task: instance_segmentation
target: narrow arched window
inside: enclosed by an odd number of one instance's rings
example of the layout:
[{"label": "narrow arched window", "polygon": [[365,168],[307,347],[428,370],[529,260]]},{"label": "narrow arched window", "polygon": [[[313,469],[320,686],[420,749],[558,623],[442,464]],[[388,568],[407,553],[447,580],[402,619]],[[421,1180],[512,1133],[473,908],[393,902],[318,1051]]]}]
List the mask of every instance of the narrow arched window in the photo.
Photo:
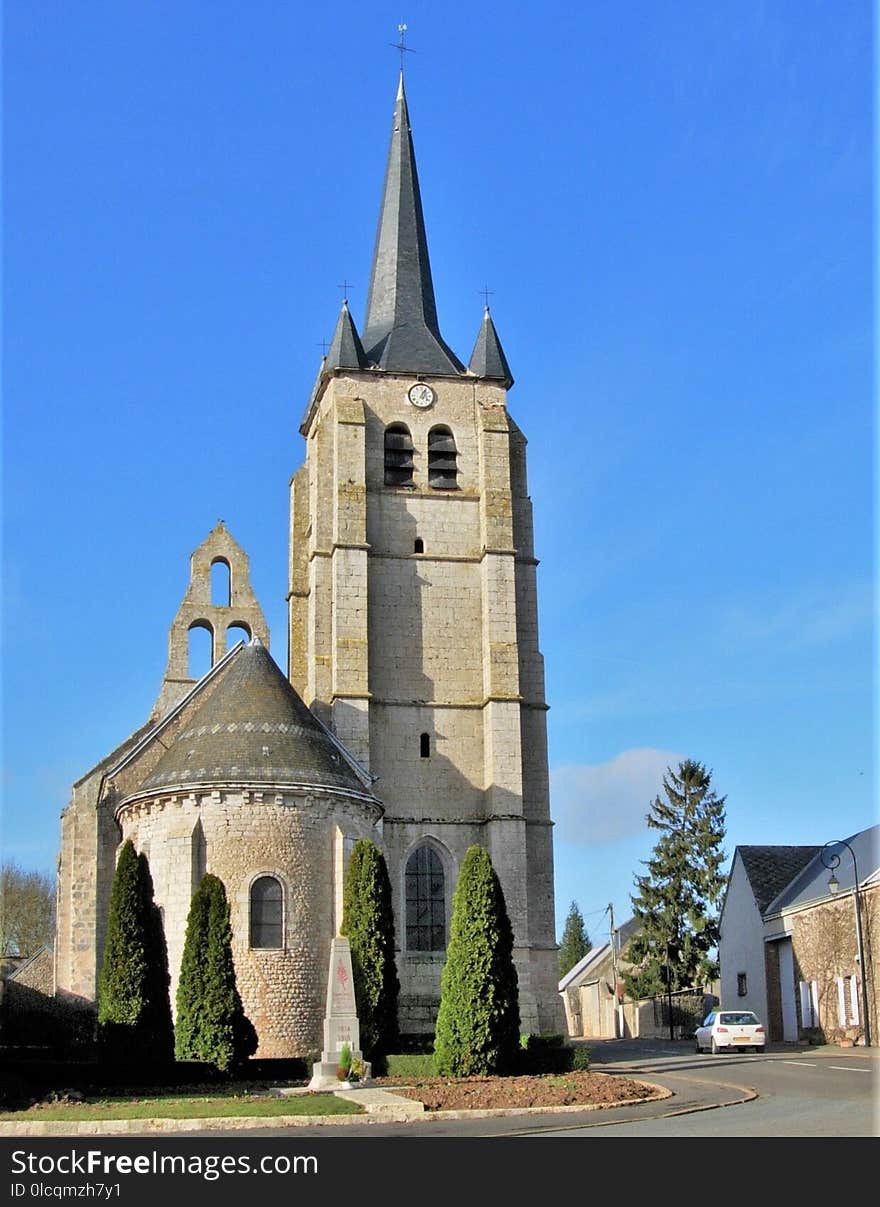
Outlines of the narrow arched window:
[{"label": "narrow arched window", "polygon": [[217,558],[211,564],[210,570],[211,580],[211,602],[212,606],[229,607],[231,603],[231,571],[228,562],[222,558]]},{"label": "narrow arched window", "polygon": [[442,864],[436,852],[430,846],[421,846],[414,851],[407,862],[405,876],[406,916],[406,949],[413,951],[444,951],[446,946],[445,901],[445,880]]},{"label": "narrow arched window", "polygon": [[422,758],[430,758],[430,736],[427,732],[420,735],[420,754]]},{"label": "narrow arched window", "polygon": [[428,435],[428,485],[436,489],[456,489],[458,469],[457,464],[457,451],[454,438],[448,427],[438,426],[431,429]]},{"label": "narrow arched window", "polygon": [[226,627],[226,651],[231,650],[239,641],[249,642],[251,638],[251,634],[249,626],[242,622],[237,622]]},{"label": "narrow arched window", "polygon": [[281,883],[274,876],[263,876],[255,880],[250,890],[250,947],[255,948],[282,948],[283,894]]},{"label": "narrow arched window", "polygon": [[413,458],[413,444],[408,428],[402,424],[392,424],[385,430],[384,443],[384,481],[386,485],[397,486],[413,486],[414,463]]},{"label": "narrow arched window", "polygon": [[197,621],[190,625],[188,633],[188,678],[193,679],[200,679],[211,669],[213,658],[213,643],[214,635],[212,626],[206,621]]},{"label": "narrow arched window", "polygon": [[414,542],[414,553],[419,554],[424,553],[424,541],[420,538],[416,538]]}]

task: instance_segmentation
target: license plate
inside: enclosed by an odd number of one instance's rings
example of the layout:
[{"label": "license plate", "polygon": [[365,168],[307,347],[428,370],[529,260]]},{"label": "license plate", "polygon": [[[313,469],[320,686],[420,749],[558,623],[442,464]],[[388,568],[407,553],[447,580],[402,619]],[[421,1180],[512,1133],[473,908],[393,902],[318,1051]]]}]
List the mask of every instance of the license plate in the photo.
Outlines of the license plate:
[{"label": "license plate", "polygon": [[751,1042],[750,1037],[735,1037],[732,1041],[736,1044],[747,1044]]}]

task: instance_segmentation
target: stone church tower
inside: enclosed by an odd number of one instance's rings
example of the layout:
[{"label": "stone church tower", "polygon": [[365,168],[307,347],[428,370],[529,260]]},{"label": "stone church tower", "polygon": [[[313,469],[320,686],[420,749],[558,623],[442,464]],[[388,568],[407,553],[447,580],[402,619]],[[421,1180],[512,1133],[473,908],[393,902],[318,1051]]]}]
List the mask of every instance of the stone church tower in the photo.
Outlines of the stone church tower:
[{"label": "stone church tower", "polygon": [[538,645],[536,579],[531,510],[526,484],[525,439],[506,408],[513,379],[487,306],[468,365],[445,344],[439,328],[403,75],[396,98],[363,333],[359,333],[345,301],[301,423],[307,456],[290,483],[289,677],[296,691],[375,778],[373,789],[385,808],[381,831],[394,895],[403,1031],[432,1032],[458,869],[469,845],[484,844],[501,879],[515,935],[522,1030],[560,1030],[543,667]]}]

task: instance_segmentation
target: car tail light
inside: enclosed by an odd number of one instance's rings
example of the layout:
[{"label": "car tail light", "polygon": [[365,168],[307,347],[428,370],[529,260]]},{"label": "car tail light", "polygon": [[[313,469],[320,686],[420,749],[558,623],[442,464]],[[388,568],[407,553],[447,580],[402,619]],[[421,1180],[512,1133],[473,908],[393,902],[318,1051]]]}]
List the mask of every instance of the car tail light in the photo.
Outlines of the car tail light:
[{"label": "car tail light", "polygon": [[724,1026],[719,1026],[715,1029],[720,1033],[726,1033],[728,1032],[728,1028]]},{"label": "car tail light", "polygon": [[764,1033],[764,1029],[763,1025],[758,1025],[758,1026],[754,1028],[756,1033]]}]

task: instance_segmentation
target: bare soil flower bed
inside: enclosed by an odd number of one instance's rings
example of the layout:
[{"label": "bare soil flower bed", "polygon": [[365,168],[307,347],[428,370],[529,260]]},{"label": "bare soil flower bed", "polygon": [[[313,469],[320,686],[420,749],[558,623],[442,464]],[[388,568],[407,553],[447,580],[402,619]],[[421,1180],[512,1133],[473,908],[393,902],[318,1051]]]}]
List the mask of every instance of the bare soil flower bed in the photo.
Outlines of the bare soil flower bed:
[{"label": "bare soil flower bed", "polygon": [[637,1100],[660,1097],[663,1093],[652,1086],[626,1077],[583,1071],[526,1076],[492,1076],[455,1079],[433,1078],[376,1078],[373,1085],[422,1102],[427,1111],[501,1109],[559,1106],[587,1106],[610,1107]]}]

